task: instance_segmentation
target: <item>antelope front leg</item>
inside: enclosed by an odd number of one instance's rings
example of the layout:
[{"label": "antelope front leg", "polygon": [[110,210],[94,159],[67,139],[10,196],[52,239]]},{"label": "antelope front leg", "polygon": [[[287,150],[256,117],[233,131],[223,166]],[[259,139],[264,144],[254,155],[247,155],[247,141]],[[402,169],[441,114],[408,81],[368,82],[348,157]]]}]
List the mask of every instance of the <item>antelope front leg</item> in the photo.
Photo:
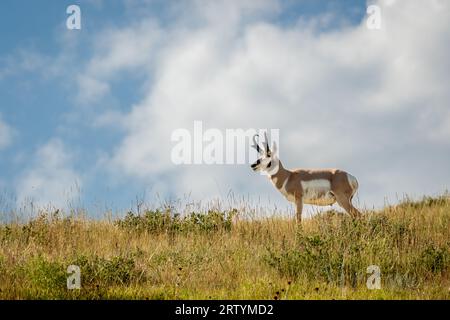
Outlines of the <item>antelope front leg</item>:
[{"label": "antelope front leg", "polygon": [[361,217],[361,213],[352,205],[351,201],[351,197],[341,196],[337,196],[337,201],[340,206],[344,209],[345,209],[347,213],[351,215],[354,219],[360,217]]},{"label": "antelope front leg", "polygon": [[298,199],[296,202],[296,215],[297,223],[301,224],[301,217],[302,213],[303,203],[302,199]]}]

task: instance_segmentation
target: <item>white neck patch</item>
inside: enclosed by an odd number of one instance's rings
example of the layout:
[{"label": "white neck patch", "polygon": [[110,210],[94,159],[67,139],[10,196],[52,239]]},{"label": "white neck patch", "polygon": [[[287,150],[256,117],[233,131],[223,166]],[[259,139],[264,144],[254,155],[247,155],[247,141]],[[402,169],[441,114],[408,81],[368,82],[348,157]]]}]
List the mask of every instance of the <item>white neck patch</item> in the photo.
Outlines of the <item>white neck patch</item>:
[{"label": "white neck patch", "polygon": [[270,168],[264,171],[267,175],[271,176],[276,174],[279,170],[279,160],[275,158],[273,159],[272,160],[272,164]]}]

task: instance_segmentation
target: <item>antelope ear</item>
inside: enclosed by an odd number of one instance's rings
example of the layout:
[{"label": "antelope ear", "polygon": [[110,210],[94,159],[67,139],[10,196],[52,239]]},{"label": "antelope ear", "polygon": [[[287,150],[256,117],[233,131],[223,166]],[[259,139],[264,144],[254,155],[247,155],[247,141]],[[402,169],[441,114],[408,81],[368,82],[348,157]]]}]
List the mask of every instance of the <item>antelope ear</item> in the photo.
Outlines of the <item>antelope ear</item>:
[{"label": "antelope ear", "polygon": [[277,151],[278,151],[277,145],[275,141],[272,142],[272,147],[271,149],[272,155],[277,155]]}]

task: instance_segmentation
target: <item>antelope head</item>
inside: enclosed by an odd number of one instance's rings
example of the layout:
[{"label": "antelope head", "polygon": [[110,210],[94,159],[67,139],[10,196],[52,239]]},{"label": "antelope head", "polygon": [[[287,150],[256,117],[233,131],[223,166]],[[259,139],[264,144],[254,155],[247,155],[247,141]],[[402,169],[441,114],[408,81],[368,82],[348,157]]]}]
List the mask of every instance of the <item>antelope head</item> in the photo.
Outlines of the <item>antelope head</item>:
[{"label": "antelope head", "polygon": [[253,143],[252,147],[255,148],[258,153],[259,157],[251,166],[252,170],[256,172],[260,171],[270,175],[275,174],[278,170],[279,165],[279,161],[276,153],[277,147],[275,142],[272,143],[272,149],[269,148],[269,144],[266,132],[264,134],[265,139],[264,146],[265,147],[261,147],[258,142],[259,135],[254,135],[253,139]]}]

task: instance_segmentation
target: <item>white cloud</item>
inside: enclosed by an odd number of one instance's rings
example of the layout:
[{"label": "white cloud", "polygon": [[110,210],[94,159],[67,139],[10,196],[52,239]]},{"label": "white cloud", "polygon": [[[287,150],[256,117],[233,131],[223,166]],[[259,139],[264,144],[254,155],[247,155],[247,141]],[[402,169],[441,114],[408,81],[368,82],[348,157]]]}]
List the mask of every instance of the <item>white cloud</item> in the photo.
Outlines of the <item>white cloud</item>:
[{"label": "white cloud", "polygon": [[107,82],[101,81],[93,77],[86,75],[80,75],[77,79],[78,87],[79,85],[79,90],[78,101],[84,104],[87,104],[95,101],[99,98],[110,92],[110,87]]},{"label": "white cloud", "polygon": [[24,170],[18,180],[16,186],[16,192],[19,204],[32,202],[39,207],[50,205],[59,208],[66,208],[73,203],[79,195],[79,188],[81,188],[81,178],[73,168],[73,156],[70,152],[59,139],[52,139],[46,144],[42,146],[36,151],[32,165]]},{"label": "white cloud", "polygon": [[[280,9],[277,1],[261,1],[251,5],[236,1],[192,2],[189,11],[163,30],[152,21],[145,21],[133,27],[110,32],[103,40],[84,73],[86,77],[95,77],[106,84],[116,81],[117,74],[125,70],[143,70],[148,73],[148,93],[120,123],[125,123],[127,134],[112,155],[111,165],[127,175],[160,185],[178,194],[194,191],[198,197],[220,194],[219,189],[268,195],[274,193],[270,184],[253,175],[247,167],[174,166],[170,161],[171,131],[181,127],[191,129],[194,120],[203,120],[205,127],[226,128],[280,128],[281,158],[286,166],[324,167],[337,166],[348,170],[359,177],[361,189],[360,196],[363,202],[381,204],[385,196],[407,193],[427,193],[442,190],[450,176],[445,164],[435,161],[436,157],[447,157],[450,138],[449,92],[450,47],[450,3],[441,1],[440,6],[429,6],[419,0],[382,4],[382,30],[368,30],[364,21],[357,25],[324,32],[316,29],[323,21],[308,20],[308,25],[300,17],[298,25],[282,27],[267,21],[266,17]],[[106,90],[98,90],[101,96]]]},{"label": "white cloud", "polygon": [[31,50],[19,49],[14,52],[14,54],[4,56],[0,57],[0,80],[3,80],[4,78],[26,72],[34,72],[41,69],[47,63],[46,57],[41,54]]},{"label": "white cloud", "polygon": [[156,23],[151,20],[147,20],[124,29],[117,29],[109,30],[99,35],[95,45],[95,51],[98,53],[90,61],[83,72],[78,76],[77,81],[79,89],[78,101],[83,104],[87,104],[95,102],[103,97],[110,92],[110,87],[109,82],[117,79],[118,73],[125,71],[132,71],[139,72],[142,67],[149,65],[154,57],[154,47],[161,36],[160,31]]},{"label": "white cloud", "polygon": [[14,130],[7,123],[2,120],[2,117],[0,113],[0,150],[5,148],[9,146],[11,143],[13,139],[14,134]]}]

